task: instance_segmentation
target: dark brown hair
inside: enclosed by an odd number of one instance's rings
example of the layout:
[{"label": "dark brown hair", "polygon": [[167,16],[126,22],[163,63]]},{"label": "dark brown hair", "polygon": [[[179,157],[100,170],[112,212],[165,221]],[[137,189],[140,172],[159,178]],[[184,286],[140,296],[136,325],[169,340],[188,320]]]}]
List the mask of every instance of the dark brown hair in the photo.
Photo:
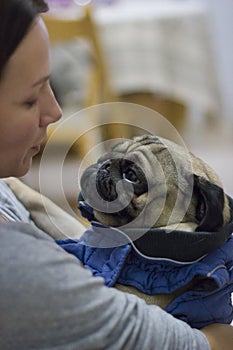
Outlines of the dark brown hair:
[{"label": "dark brown hair", "polygon": [[1,0],[0,3],[0,79],[9,59],[25,36],[29,30],[34,20],[39,14],[48,10],[48,6],[44,0]]}]

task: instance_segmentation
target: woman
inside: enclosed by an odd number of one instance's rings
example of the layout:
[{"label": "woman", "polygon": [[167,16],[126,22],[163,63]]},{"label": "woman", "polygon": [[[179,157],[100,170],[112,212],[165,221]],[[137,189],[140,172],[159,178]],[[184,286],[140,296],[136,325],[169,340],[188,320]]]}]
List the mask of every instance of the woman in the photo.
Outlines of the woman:
[{"label": "woman", "polygon": [[[0,260],[0,348],[5,350],[10,349],[128,349],[175,349],[214,349],[229,350],[233,348],[233,332],[231,326],[221,325],[213,325],[205,328],[202,332],[192,329],[186,324],[173,318],[158,307],[148,306],[142,301],[131,295],[107,288],[103,284],[102,279],[92,277],[89,272],[82,268],[77,259],[66,253],[55,244],[52,238],[36,227],[29,217],[29,213],[17,199],[5,183],[0,180],[0,213],[1,217],[0,232],[1,255]],[[50,68],[48,35],[39,13],[47,10],[46,4],[41,0],[1,0],[0,9],[0,162],[0,177],[22,176],[29,170],[33,156],[39,152],[40,146],[45,140],[47,126],[60,118],[61,112],[49,85]]]}]

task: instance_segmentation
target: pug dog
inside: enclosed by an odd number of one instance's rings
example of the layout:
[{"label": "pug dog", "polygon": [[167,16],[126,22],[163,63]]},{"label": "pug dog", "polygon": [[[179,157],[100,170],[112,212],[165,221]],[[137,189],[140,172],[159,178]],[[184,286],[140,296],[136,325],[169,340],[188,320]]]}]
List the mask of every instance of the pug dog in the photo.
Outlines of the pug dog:
[{"label": "pug dog", "polygon": [[145,226],[157,228],[174,227],[188,231],[215,231],[229,222],[231,217],[228,199],[223,190],[222,184],[218,176],[210,166],[181,146],[169,140],[157,136],[146,135],[136,137],[132,140],[127,140],[119,143],[113,147],[111,152],[104,155],[94,164],[85,170],[81,178],[81,192],[86,202],[93,208],[94,218],[106,226],[119,227],[127,226],[140,227]]},{"label": "pug dog", "polygon": [[[219,177],[211,167],[184,147],[161,137],[149,135],[144,135],[117,143],[110,152],[105,154],[94,164],[88,167],[82,174],[80,183],[81,193],[79,200],[79,207],[84,216],[110,227],[119,228],[126,233],[139,231],[145,233],[142,237],[130,237],[131,241],[136,249],[145,256],[166,258],[184,261],[199,258],[218,247],[227,240],[231,231],[222,233],[220,229],[231,221],[231,211],[228,198],[224,191]],[[166,294],[147,295],[132,286],[116,284],[115,287],[125,292],[133,293],[142,298],[149,304],[155,304],[164,308],[179,295],[193,288],[197,281],[193,281],[172,293]],[[174,250],[174,246],[179,248]]]}]

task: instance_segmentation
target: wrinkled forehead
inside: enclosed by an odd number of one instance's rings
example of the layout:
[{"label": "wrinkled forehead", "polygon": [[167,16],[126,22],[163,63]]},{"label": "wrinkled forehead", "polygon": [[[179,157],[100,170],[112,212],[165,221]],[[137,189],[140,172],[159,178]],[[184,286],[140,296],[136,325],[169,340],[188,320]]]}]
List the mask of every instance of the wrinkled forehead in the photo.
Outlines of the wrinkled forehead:
[{"label": "wrinkled forehead", "polygon": [[124,140],[115,145],[116,146],[118,147],[118,145],[126,144],[129,146],[134,144],[135,145],[137,144],[142,146],[145,145],[161,145],[161,146],[167,143],[172,142],[167,139],[160,136],[151,135],[149,134],[143,134],[145,135],[137,136],[136,136],[131,139]]},{"label": "wrinkled forehead", "polygon": [[[161,154],[163,151],[167,153],[167,146],[162,142],[158,140],[158,142],[152,142],[148,140],[145,142],[141,142],[141,138],[136,138],[132,140],[125,140],[120,142],[113,146],[111,151],[105,154],[99,158],[98,163],[101,163],[107,160],[112,159],[121,158],[128,159],[140,166],[142,164],[145,166],[146,163],[151,163],[151,159],[155,156]],[[164,156],[165,158],[165,153]]]},{"label": "wrinkled forehead", "polygon": [[122,140],[124,141],[118,143],[112,147],[112,151],[127,154],[135,151],[136,150],[146,147],[147,149],[151,149],[151,151],[153,151],[160,150],[167,147],[166,142],[167,140],[160,138],[156,136],[144,135],[145,136],[140,136],[136,137],[131,140]]},{"label": "wrinkled forehead", "polygon": [[192,160],[190,156],[190,153],[181,146],[169,140],[165,139],[155,136],[149,136],[148,135],[144,136],[136,137],[132,140],[124,140],[118,143],[112,147],[112,151],[102,156],[98,161],[99,164],[107,160],[119,158],[124,158],[136,163],[139,167],[143,167],[142,170],[146,167],[148,171],[152,170],[159,165],[162,168],[168,173],[175,169],[179,172],[180,171],[187,171],[192,174]]}]

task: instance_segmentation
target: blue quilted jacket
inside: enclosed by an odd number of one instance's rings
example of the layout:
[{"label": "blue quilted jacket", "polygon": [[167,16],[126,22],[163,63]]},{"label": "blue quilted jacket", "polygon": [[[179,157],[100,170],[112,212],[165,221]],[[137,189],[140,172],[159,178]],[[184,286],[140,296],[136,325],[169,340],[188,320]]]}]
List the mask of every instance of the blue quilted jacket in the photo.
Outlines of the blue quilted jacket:
[{"label": "blue quilted jacket", "polygon": [[[144,256],[130,243],[126,241],[125,236],[119,237],[119,230],[112,228],[107,228],[97,223],[93,223],[80,240],[69,239],[56,242],[68,252],[74,255],[84,264],[86,268],[90,269],[93,275],[103,277],[105,283],[108,287],[112,287],[117,283],[135,287],[141,291],[150,295],[161,293],[171,293],[183,286],[192,281],[196,281],[195,285],[192,289],[177,297],[167,306],[166,311],[170,313],[174,316],[185,321],[195,328],[200,328],[214,322],[221,323],[231,323],[233,316],[233,310],[231,300],[231,294],[233,291],[233,235],[220,247],[211,253],[192,262],[182,262],[164,258],[152,258]],[[114,243],[109,237],[114,237]]]}]

